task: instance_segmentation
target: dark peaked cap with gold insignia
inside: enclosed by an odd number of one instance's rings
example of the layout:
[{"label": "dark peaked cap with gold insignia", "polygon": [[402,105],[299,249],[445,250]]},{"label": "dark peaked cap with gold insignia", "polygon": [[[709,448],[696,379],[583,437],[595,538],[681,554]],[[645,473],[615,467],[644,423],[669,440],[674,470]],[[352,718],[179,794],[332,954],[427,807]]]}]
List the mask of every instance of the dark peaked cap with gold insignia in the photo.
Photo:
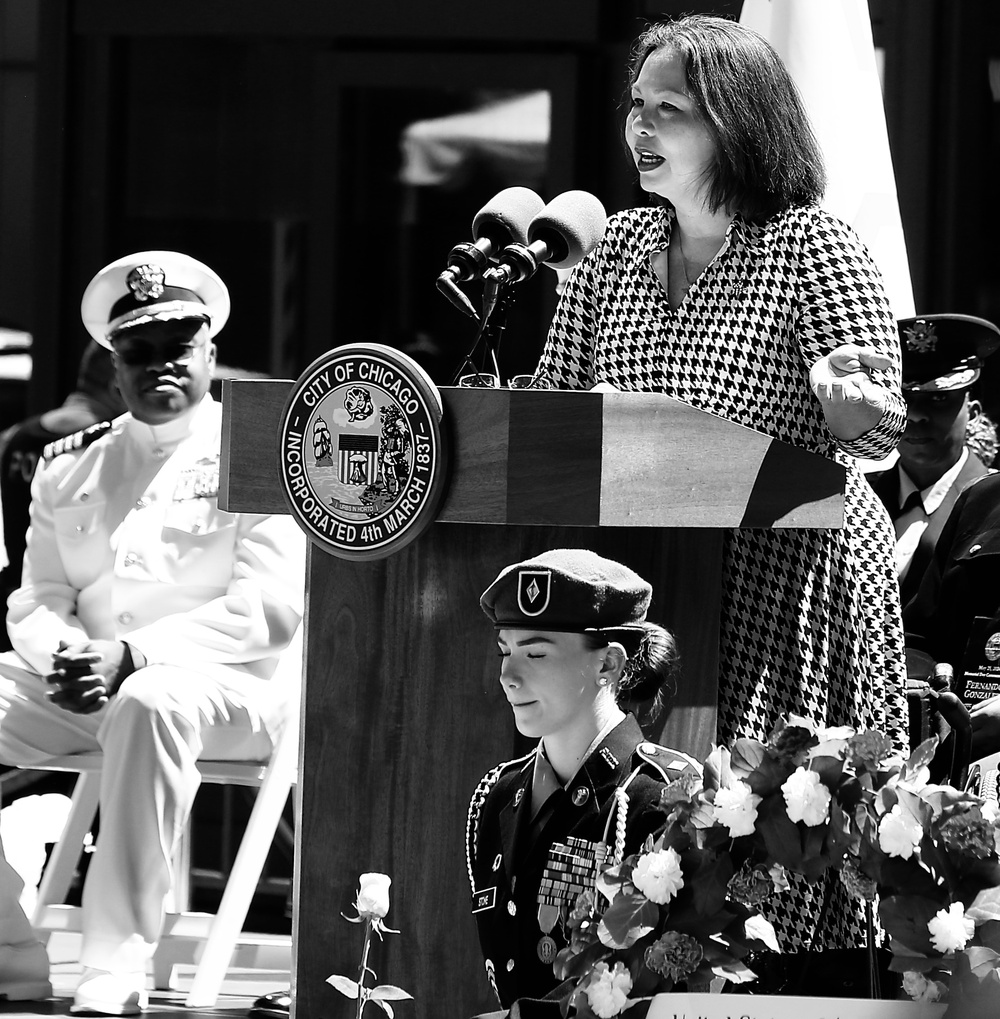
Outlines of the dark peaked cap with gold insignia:
[{"label": "dark peaked cap with gold insignia", "polygon": [[152,321],[192,318],[203,318],[208,325],[210,337],[214,337],[226,323],[230,312],[230,299],[227,287],[218,275],[205,264],[185,254],[171,251],[151,250],[125,256],[104,267],[90,282],[81,300],[81,315],[86,329],[98,343],[110,349],[112,336],[119,331]]},{"label": "dark peaked cap with gold insignia", "polygon": [[481,596],[480,605],[498,630],[502,628],[568,632],[605,631],[641,631],[652,594],[652,587],[630,568],[584,549],[555,549],[505,568]]},{"label": "dark peaked cap with gold insignia", "polygon": [[934,392],[960,390],[970,386],[979,378],[984,359],[1000,347],[1000,328],[987,320],[962,314],[935,314],[902,319],[897,322],[902,352],[902,390],[914,392]]}]

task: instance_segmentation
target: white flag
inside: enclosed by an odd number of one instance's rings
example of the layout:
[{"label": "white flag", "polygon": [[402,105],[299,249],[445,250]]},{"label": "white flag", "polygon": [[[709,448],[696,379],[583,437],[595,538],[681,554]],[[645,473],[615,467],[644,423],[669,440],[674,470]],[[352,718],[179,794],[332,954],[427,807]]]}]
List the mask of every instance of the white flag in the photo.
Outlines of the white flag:
[{"label": "white flag", "polygon": [[826,162],[828,185],[822,205],[829,212],[851,225],[865,244],[882,275],[892,310],[897,319],[915,314],[913,295],[889,145],[867,0],[744,0],[740,22],[765,37],[778,52],[800,91]]}]

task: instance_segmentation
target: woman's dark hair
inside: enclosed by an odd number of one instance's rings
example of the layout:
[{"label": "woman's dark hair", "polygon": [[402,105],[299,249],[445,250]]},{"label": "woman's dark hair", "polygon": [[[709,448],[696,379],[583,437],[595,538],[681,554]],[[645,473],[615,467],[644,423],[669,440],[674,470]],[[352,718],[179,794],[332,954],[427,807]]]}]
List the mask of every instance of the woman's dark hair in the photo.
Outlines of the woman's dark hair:
[{"label": "woman's dark hair", "polygon": [[648,55],[665,48],[677,51],[683,62],[692,98],[716,143],[716,161],[708,171],[706,202],[711,211],[727,210],[759,222],[789,208],[818,203],[825,189],[826,181],[822,155],[797,89],[776,51],[759,34],[733,21],[705,15],[693,15],[649,27],[634,43],[630,61],[626,111],[631,103],[631,90]]},{"label": "woman's dark hair", "polygon": [[[653,717],[662,709],[665,696],[674,692],[680,657],[673,634],[658,624],[646,621],[642,625],[642,631],[616,635],[611,639],[623,645],[628,655],[628,660],[616,693],[618,702],[652,702],[648,712]],[[607,646],[611,641],[603,632],[585,632],[583,636],[587,647],[593,651]]]}]

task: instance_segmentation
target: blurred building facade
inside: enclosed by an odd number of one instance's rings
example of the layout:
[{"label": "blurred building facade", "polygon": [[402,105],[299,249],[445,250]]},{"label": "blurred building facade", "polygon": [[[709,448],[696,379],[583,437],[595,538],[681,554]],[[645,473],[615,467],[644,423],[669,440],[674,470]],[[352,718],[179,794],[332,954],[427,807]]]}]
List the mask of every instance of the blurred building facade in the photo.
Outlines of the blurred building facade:
[{"label": "blurred building facade", "polygon": [[[468,239],[474,212],[502,187],[523,183],[548,199],[571,187],[593,191],[611,211],[644,201],[617,135],[627,46],[647,20],[697,10],[738,17],[741,3],[688,0],[507,0],[502,4],[455,4],[447,0],[382,0],[380,4],[316,3],[305,0],[177,0],[152,6],[125,0],[0,0],[0,319],[32,332],[34,368],[26,399],[29,412],[58,404],[72,385],[85,340],[78,314],[79,294],[96,268],[130,249],[179,248],[214,265],[233,290],[234,310],[219,352],[226,364],[291,378],[339,342],[384,342],[409,351],[444,385],[473,337],[472,323],[434,291],[450,246]],[[885,104],[917,311],[960,311],[1000,321],[1000,263],[995,250],[999,214],[993,191],[1000,146],[1000,6],[993,0],[871,0],[875,42],[884,55]],[[546,270],[522,287],[502,343],[507,374],[531,369],[555,302],[555,276]],[[502,114],[493,134],[496,145],[482,145],[483,127]]]}]

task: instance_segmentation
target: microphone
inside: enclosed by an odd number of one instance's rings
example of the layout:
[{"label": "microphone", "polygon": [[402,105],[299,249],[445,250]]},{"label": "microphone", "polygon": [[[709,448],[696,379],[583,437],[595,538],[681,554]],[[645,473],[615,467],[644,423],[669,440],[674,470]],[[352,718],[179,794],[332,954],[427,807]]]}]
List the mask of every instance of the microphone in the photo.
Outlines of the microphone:
[{"label": "microphone", "polygon": [[475,309],[456,284],[481,275],[491,264],[492,255],[506,245],[526,242],[528,224],[544,208],[543,200],[532,189],[516,186],[503,189],[476,213],[472,225],[473,242],[464,242],[453,247],[449,253],[447,267],[437,278],[436,285],[452,303],[473,317],[479,319]]},{"label": "microphone", "polygon": [[571,190],[559,195],[546,205],[530,222],[527,229],[527,244],[518,241],[508,244],[498,256],[498,264],[486,270],[482,276],[493,288],[527,279],[544,263],[554,268],[568,268],[576,264],[597,246],[605,231],[607,216],[602,203],[593,195],[585,191]]}]

